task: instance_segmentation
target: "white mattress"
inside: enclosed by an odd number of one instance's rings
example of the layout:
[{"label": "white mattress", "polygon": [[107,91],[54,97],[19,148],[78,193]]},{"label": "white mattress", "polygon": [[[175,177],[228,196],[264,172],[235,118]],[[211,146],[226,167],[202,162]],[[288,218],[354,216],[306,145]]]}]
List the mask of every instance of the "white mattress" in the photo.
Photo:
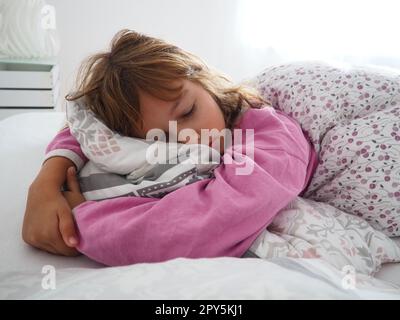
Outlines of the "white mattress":
[{"label": "white mattress", "polygon": [[[35,249],[25,244],[21,238],[21,228],[29,185],[39,171],[47,144],[64,123],[64,114],[59,112],[46,112],[21,114],[0,121],[0,166],[0,197],[1,201],[0,218],[0,253],[1,257],[0,276],[0,298],[120,298],[149,299],[260,299],[303,299],[334,299],[383,298],[400,299],[400,287],[392,284],[400,284],[400,264],[386,265],[375,276],[384,282],[361,275],[357,276],[365,281],[364,287],[356,287],[353,291],[343,288],[343,275],[322,261],[309,259],[275,259],[271,261],[252,259],[219,258],[215,259],[176,259],[168,262],[155,264],[142,264],[118,268],[105,268],[83,256],[71,258],[52,255]],[[42,286],[42,268],[47,265],[55,267],[57,277],[57,290],[45,290]]]}]

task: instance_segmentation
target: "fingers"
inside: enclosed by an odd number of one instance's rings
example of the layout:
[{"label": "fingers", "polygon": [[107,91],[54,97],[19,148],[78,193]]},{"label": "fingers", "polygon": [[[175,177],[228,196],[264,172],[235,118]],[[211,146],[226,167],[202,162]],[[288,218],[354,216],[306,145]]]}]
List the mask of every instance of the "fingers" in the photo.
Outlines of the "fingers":
[{"label": "fingers", "polygon": [[25,236],[24,239],[25,242],[30,245],[37,249],[46,251],[50,253],[56,254],[56,250],[53,247],[49,242],[40,241],[36,238],[38,237],[29,236]]},{"label": "fingers", "polygon": [[65,245],[64,241],[60,234],[54,239],[53,239],[52,243],[42,244],[40,248],[41,249],[53,254],[57,255],[72,256],[77,256],[81,253],[74,248],[71,248]]},{"label": "fingers", "polygon": [[78,180],[76,174],[76,170],[74,166],[72,166],[68,168],[67,173],[67,185],[70,191],[75,192],[79,192],[80,194],[80,189]]},{"label": "fingers", "polygon": [[63,239],[61,236],[61,234],[59,234],[59,237],[55,240],[57,241],[53,242],[51,246],[55,254],[59,255],[70,256],[77,256],[81,254],[81,253],[74,248],[69,247],[65,244]]},{"label": "fingers", "polygon": [[80,252],[78,251],[74,248],[68,247],[65,243],[60,233],[56,231],[56,234],[53,234],[51,242],[44,243],[41,245],[42,249],[50,253],[57,255],[71,256],[75,256],[80,255]]},{"label": "fingers", "polygon": [[51,245],[49,244],[45,244],[47,245],[43,245],[40,247],[37,248],[48,252],[54,254],[58,254],[57,250]]},{"label": "fingers", "polygon": [[59,210],[58,212],[59,224],[59,230],[63,240],[66,245],[70,247],[75,247],[78,245],[79,241],[76,231],[75,225],[72,213],[71,212],[64,209],[65,210]]},{"label": "fingers", "polygon": [[52,235],[52,240],[48,241],[38,240],[38,238],[31,237],[25,238],[24,241],[37,249],[45,251],[52,254],[58,255],[71,256],[75,256],[80,255],[80,252],[73,248],[68,247],[61,236],[57,229],[57,233]]}]

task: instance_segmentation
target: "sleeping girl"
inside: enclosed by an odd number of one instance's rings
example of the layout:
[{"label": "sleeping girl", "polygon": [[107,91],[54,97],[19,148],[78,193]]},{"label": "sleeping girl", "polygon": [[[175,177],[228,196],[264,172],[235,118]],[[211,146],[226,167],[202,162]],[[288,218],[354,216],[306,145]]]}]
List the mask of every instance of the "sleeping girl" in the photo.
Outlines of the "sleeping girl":
[{"label": "sleeping girl", "polygon": [[[179,257],[194,258],[227,256],[241,257],[260,233],[270,224],[275,215],[296,197],[306,190],[318,162],[316,151],[298,122],[286,114],[273,108],[253,89],[244,85],[235,85],[228,77],[209,67],[198,57],[162,40],[128,30],[122,30],[114,38],[109,51],[92,56],[83,64],[79,74],[78,88],[66,99],[70,102],[79,101],[108,128],[122,137],[145,139],[150,131],[156,129],[163,131],[168,138],[172,138],[169,128],[172,120],[176,125],[177,131],[174,138],[183,130],[190,129],[193,135],[188,139],[177,140],[181,144],[191,143],[213,147],[214,140],[219,139],[220,164],[214,168],[211,176],[195,180],[158,197],[126,195],[88,201],[83,195],[77,174],[89,160],[68,126],[62,129],[48,145],[43,165],[29,189],[22,234],[28,244],[51,253],[72,256],[81,253],[103,264],[112,266],[146,262],[160,262]],[[226,129],[253,132],[251,155],[242,151],[249,149],[247,139],[226,143],[226,136],[216,134],[208,140],[201,139],[202,129],[208,129],[218,133]],[[249,174],[238,174],[238,169],[244,166],[253,168]],[[64,183],[69,190],[63,190]]]}]

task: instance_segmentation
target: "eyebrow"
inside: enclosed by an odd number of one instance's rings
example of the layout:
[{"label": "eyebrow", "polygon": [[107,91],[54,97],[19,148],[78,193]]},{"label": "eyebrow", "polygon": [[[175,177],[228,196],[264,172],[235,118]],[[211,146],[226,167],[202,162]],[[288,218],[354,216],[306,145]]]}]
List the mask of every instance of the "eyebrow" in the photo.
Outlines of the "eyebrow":
[{"label": "eyebrow", "polygon": [[177,101],[175,102],[170,111],[170,115],[172,115],[175,111],[179,105],[182,99],[185,95],[187,92],[187,88],[185,91],[184,89],[181,95]]}]

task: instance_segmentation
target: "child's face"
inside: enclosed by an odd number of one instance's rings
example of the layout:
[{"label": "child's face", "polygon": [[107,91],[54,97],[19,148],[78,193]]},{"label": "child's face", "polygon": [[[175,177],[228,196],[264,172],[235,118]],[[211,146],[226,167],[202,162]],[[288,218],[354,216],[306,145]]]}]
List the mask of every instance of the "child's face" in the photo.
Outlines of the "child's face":
[{"label": "child's face", "polygon": [[[189,137],[185,141],[179,138],[179,132],[184,129],[193,129],[194,136],[191,137],[193,143],[201,143],[200,137],[201,129],[217,129],[219,132],[225,128],[225,122],[222,111],[209,93],[199,85],[188,80],[183,80],[184,85],[181,97],[178,101],[170,102],[161,100],[148,94],[143,91],[139,91],[139,97],[141,108],[140,112],[145,124],[140,132],[133,135],[145,139],[147,132],[151,129],[162,129],[168,136],[169,130],[169,121],[176,121],[178,138],[178,142],[185,143],[189,142]],[[224,139],[220,138],[220,153],[223,154]],[[212,134],[215,137],[219,135]],[[213,139],[211,137],[209,144]]]}]

